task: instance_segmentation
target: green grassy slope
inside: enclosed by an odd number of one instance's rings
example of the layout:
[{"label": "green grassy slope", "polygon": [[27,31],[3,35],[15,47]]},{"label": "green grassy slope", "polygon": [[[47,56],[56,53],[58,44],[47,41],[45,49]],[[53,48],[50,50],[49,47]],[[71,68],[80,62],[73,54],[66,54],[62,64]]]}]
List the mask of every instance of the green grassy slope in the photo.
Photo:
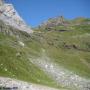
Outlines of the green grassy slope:
[{"label": "green grassy slope", "polygon": [[[77,25],[73,24],[71,24],[67,26],[62,25],[60,26],[55,26],[50,28],[50,27],[43,25],[35,31],[35,37],[37,36],[43,39],[41,39],[42,47],[47,51],[47,55],[52,58],[52,60],[59,64],[60,65],[64,67],[81,76],[88,78],[90,78],[90,39],[89,41],[90,37],[90,25],[88,24],[82,24]],[[85,20],[85,23],[88,21],[86,20]],[[73,21],[74,23],[74,20]]]},{"label": "green grassy slope", "polygon": [[[3,76],[15,78],[26,81],[31,82],[47,85],[55,87],[58,87],[56,83],[48,76],[38,67],[32,64],[29,60],[30,59],[39,57],[41,54],[42,49],[45,49],[46,53],[46,55],[49,55],[47,56],[56,63],[57,63],[61,66],[73,72],[78,75],[82,76],[83,77],[90,78],[90,37],[90,24],[87,24],[88,21],[89,23],[89,20],[82,21],[86,23],[83,23],[83,25],[81,20],[82,19],[78,20],[66,21],[66,24],[68,21],[68,25],[59,25],[59,24],[52,27],[47,26],[43,25],[36,29],[33,34],[29,35],[27,33],[23,32],[22,32],[4,24],[1,20],[0,23],[0,76]],[[22,42],[25,44],[24,46],[19,43]],[[76,25],[76,22],[80,24]],[[55,23],[57,22],[56,20]]]},{"label": "green grassy slope", "polygon": [[[26,82],[31,82],[35,83],[42,84],[54,87],[58,87],[56,83],[48,76],[38,67],[31,63],[29,59],[31,57],[37,57],[40,53],[41,46],[40,46],[39,42],[38,42],[34,39],[33,38],[33,37],[24,32],[22,32],[11,27],[6,25],[1,21],[0,22],[0,32],[1,30],[0,35],[0,76],[15,78],[21,80],[28,81]],[[26,45],[25,46],[21,45],[20,42],[22,42]],[[17,34],[17,38],[16,36]]]}]

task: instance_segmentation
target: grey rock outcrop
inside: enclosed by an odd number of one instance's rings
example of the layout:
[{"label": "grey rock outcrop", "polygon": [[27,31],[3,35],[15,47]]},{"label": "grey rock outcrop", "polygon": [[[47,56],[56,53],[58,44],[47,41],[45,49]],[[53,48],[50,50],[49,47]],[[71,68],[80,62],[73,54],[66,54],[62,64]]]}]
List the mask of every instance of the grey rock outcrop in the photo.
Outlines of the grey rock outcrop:
[{"label": "grey rock outcrop", "polygon": [[31,29],[24,21],[17,12],[12,4],[4,3],[3,0],[0,0],[0,20],[4,21],[5,23],[6,24],[12,26],[17,29],[22,30],[20,31],[24,31],[28,33],[32,33],[33,31]]}]

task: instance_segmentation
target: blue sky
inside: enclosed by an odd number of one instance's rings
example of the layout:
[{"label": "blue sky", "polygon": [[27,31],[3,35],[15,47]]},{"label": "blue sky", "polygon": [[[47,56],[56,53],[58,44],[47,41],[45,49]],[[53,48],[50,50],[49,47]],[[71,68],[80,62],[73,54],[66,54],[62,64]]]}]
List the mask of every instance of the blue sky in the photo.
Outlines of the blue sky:
[{"label": "blue sky", "polygon": [[8,2],[12,3],[16,9],[22,17],[26,22],[28,24],[34,27],[35,26],[39,25],[41,22],[45,21],[49,18],[58,16],[62,15],[66,18],[68,19],[72,19],[78,17],[86,17],[90,18],[90,0],[5,0]]}]

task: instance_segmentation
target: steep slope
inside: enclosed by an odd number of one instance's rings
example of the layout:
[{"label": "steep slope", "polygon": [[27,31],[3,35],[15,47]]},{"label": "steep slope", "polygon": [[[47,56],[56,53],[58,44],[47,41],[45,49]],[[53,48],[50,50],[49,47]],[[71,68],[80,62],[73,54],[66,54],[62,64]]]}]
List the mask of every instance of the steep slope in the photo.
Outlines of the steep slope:
[{"label": "steep slope", "polygon": [[38,67],[35,65],[31,63],[29,59],[33,57],[36,57],[40,55],[41,48],[40,43],[33,39],[32,35],[30,35],[25,32],[23,32],[19,30],[13,28],[13,27],[6,25],[1,21],[0,22],[0,76],[15,78],[21,80],[23,80],[29,82],[37,83],[46,85],[54,87],[58,87],[58,86],[54,80],[53,81],[51,77],[50,77],[43,71]]},{"label": "steep slope", "polygon": [[[85,24],[79,24],[81,25],[72,24],[74,25],[70,24],[66,26],[62,25],[58,25],[50,27],[49,25],[49,27],[46,25],[41,25],[35,32],[35,37],[40,39],[41,43],[42,43],[42,47],[45,48],[46,51],[48,56],[50,56],[52,59],[53,60],[63,66],[69,69],[82,76],[89,77],[90,77],[90,66],[89,68],[90,61],[89,63],[90,55],[90,39],[89,41],[90,35],[90,25],[88,24],[86,24],[86,22],[89,22],[85,20]],[[69,21],[70,23],[73,21]]]},{"label": "steep slope", "polygon": [[16,28],[17,29],[22,30],[20,31],[24,31],[28,33],[32,33],[32,32],[31,28],[27,25],[26,24],[22,18],[20,16],[16,10],[15,10],[13,5],[8,3],[5,3],[4,0],[0,0],[0,4],[1,2],[0,7],[0,20],[3,20],[5,24],[6,23],[8,25],[10,25]]},{"label": "steep slope", "polygon": [[[32,31],[25,23],[14,8],[12,4],[8,4],[3,2],[3,0],[0,0],[0,76],[12,78],[22,80],[27,82],[36,83],[59,88],[60,90],[64,89],[71,90],[90,90],[90,39],[90,19],[86,18],[77,18],[73,20],[68,20],[66,19],[62,16],[54,18],[52,18],[42,24],[31,33]],[[7,81],[5,78],[0,78],[1,83],[3,83],[3,79]],[[10,79],[11,81],[14,79]]]},{"label": "steep slope", "polygon": [[[90,19],[82,18],[84,19],[79,18],[74,20],[63,20],[65,22],[57,25],[56,23],[58,22],[62,22],[63,21],[60,19],[56,18],[58,19],[51,19],[47,22],[38,27],[33,34],[35,38],[40,41],[41,44],[45,53],[50,60],[55,63],[61,67],[66,69],[70,71],[75,75],[77,75],[81,78],[85,79],[87,80],[84,83],[80,78],[81,82],[84,84],[80,85],[79,81],[75,81],[74,77],[70,81],[69,76],[70,78],[70,73],[68,74],[64,74],[67,73],[63,71],[63,76],[58,76],[57,75],[61,73],[60,72],[59,68],[58,70],[55,69],[55,66],[50,66],[47,64],[50,63],[46,61],[47,59],[44,60],[47,62],[47,63],[45,67],[42,62],[42,61],[39,62],[40,59],[38,60],[36,64],[39,66],[44,68],[46,71],[54,74],[51,75],[56,75],[54,78],[57,77],[60,83],[62,82],[63,77],[67,79],[65,79],[63,80],[63,84],[66,80],[68,85],[65,86],[69,86],[71,82],[73,85],[74,83],[75,82],[79,82],[77,83],[76,83],[76,87],[81,86],[85,86],[83,85],[86,83],[86,85],[85,88],[81,89],[82,90],[89,90],[90,84],[90,39],[90,23],[89,25]],[[54,67],[53,71],[47,71],[48,70],[51,70],[51,67]],[[46,67],[49,68],[46,70]],[[61,21],[57,21],[57,20],[61,20]],[[78,79],[75,79],[78,80],[80,79],[78,78]],[[55,73],[59,72],[58,73],[58,74]],[[67,25],[65,24],[68,23]],[[60,18],[62,18],[61,16]],[[35,63],[34,61],[33,63]],[[57,72],[55,72],[56,70]],[[54,73],[53,72],[54,70]]]},{"label": "steep slope", "polygon": [[2,76],[14,78],[21,80],[47,85],[54,87],[59,87],[57,88],[61,89],[61,87],[66,88],[68,88],[72,90],[89,90],[90,84],[90,69],[89,65],[90,51],[90,44],[89,40],[90,36],[90,25],[86,24],[74,25],[66,25],[68,26],[60,25],[61,26],[57,25],[52,27],[50,27],[42,26],[35,30],[33,34],[29,34],[16,29],[8,25],[7,25],[1,21],[0,22],[0,68],[0,76]]}]

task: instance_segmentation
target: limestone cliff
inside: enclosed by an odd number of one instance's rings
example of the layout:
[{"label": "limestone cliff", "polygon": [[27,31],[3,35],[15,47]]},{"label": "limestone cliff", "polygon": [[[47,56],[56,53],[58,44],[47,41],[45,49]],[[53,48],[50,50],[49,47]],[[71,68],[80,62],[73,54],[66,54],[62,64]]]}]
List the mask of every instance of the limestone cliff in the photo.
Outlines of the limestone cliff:
[{"label": "limestone cliff", "polygon": [[22,31],[24,31],[28,33],[31,33],[32,32],[31,28],[27,25],[26,24],[23,19],[22,19],[18,13],[15,9],[13,5],[11,4],[9,4],[2,1],[4,0],[0,0],[0,20],[2,20],[8,25],[13,26],[13,27],[18,29]]}]

